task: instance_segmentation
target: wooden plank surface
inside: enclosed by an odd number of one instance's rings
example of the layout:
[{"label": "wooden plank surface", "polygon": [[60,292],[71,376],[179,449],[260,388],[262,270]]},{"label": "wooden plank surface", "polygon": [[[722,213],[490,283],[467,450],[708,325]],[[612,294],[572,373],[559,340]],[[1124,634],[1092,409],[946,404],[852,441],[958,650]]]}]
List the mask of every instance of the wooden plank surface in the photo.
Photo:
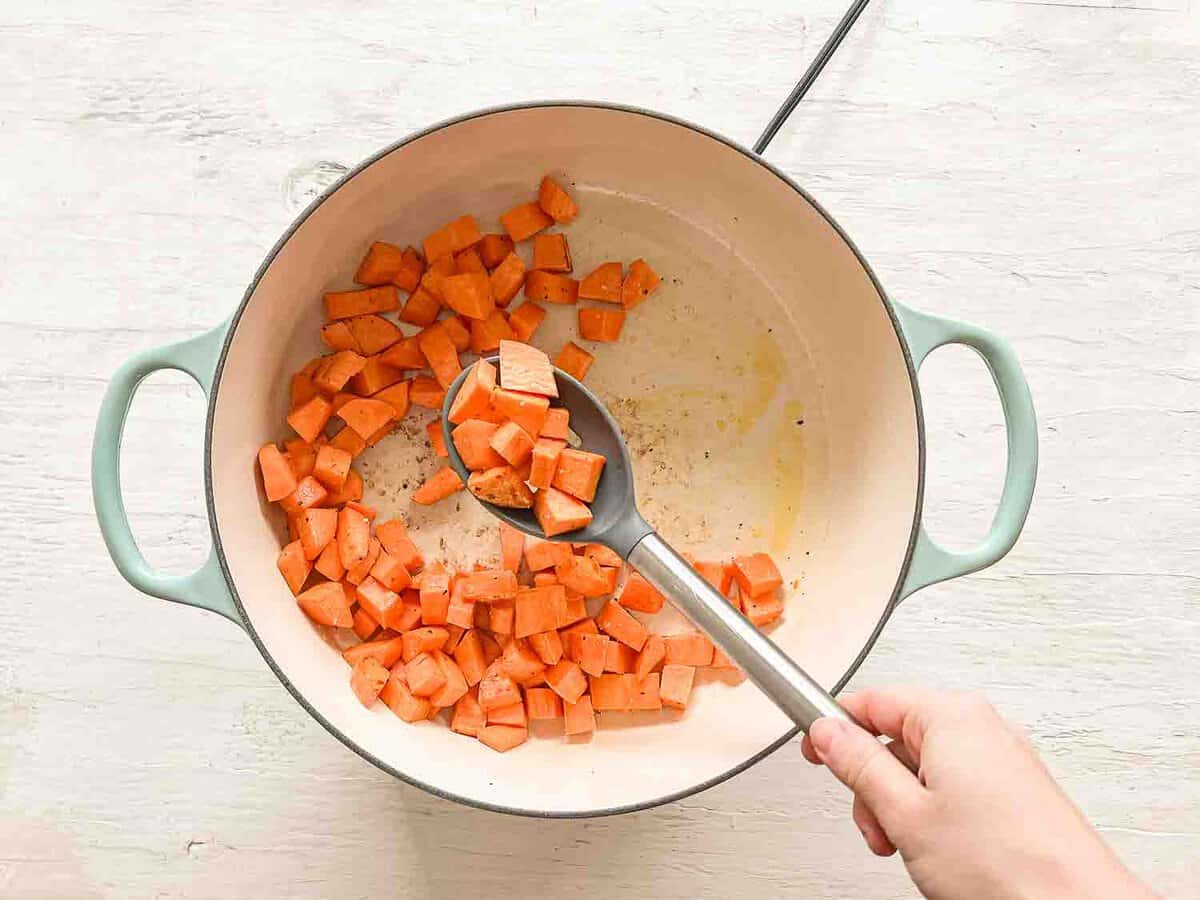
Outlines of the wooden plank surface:
[{"label": "wooden plank surface", "polygon": [[[0,611],[0,892],[6,896],[530,897],[556,887],[581,897],[898,897],[912,892],[899,862],[874,860],[861,848],[844,793],[789,746],[734,781],[676,805],[624,818],[567,822],[517,820],[463,809],[395,783],[339,746],[286,695],[249,642],[228,622],[138,596],[112,569],[91,517],[87,452],[104,381],[128,354],[205,330],[230,312],[262,257],[300,207],[351,164],[411,130],[470,108],[534,97],[592,97],[659,108],[751,142],[841,13],[840,2],[482,2],[456,5],[350,0],[175,3],[168,0],[50,0],[0,10],[0,484],[11,505],[0,526],[9,566]],[[840,219],[897,300],[992,327],[1015,343],[1039,405],[1043,465],[1037,499],[1022,543],[994,570],[916,595],[897,615],[855,683],[903,681],[986,690],[1007,714],[1026,724],[1066,787],[1136,870],[1175,896],[1200,894],[1200,785],[1195,649],[1200,636],[1200,229],[1196,213],[1200,124],[1200,15],[1193,1],[1082,2],[883,0],[870,8],[829,70],[768,152]],[[136,401],[124,457],[130,515],[152,562],[184,572],[207,552],[200,471],[202,395],[183,377],[154,377]],[[987,374],[965,351],[937,353],[923,371],[930,431],[929,527],[967,542],[983,533],[999,492],[1004,432]]]}]

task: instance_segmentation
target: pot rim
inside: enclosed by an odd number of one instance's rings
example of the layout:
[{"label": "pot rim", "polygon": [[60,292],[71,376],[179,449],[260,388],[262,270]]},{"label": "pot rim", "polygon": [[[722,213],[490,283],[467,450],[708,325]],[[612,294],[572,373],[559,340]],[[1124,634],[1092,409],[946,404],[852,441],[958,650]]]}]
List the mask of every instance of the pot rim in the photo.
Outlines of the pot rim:
[{"label": "pot rim", "polygon": [[712,130],[676,116],[632,105],[586,100],[535,100],[487,107],[448,118],[411,133],[366,158],[313,200],[291,223],[264,258],[229,321],[211,383],[204,437],[205,498],[214,552],[244,628],[273,673],[304,710],[346,747],[387,774],[437,797],[482,810],[535,818],[558,819],[598,818],[650,809],[703,792],[750,768],[793,739],[800,731],[798,726],[737,765],[713,777],[687,788],[641,802],[593,810],[540,810],[493,804],[435,787],[380,760],[333,725],[297,689],[275,661],[251,623],[228,568],[215,510],[211,458],[214,417],[223,369],[241,317],[269,266],[294,233],[324,202],[356,176],[393,151],[449,127],[492,115],[539,108],[594,108],[643,116],[685,128],[729,147],[767,170],[811,205],[847,245],[868,276],[892,324],[907,367],[916,416],[918,455],[917,488],[908,546],[890,598],[865,645],[830,692],[836,696],[864,663],[901,599],[901,591],[910,567],[920,527],[925,481],[926,446],[921,397],[916,367],[894,306],[865,257],[835,219],[796,181],[751,149]]}]

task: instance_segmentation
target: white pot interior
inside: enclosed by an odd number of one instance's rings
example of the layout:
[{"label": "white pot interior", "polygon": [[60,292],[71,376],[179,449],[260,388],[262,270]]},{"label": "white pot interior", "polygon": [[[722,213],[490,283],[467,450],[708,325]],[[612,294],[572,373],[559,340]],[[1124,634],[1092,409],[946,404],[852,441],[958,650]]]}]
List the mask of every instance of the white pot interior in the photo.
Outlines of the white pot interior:
[{"label": "white pot interior", "polygon": [[[870,640],[895,590],[912,532],[918,493],[918,424],[913,390],[897,331],[874,284],[854,252],[820,212],[770,169],[720,141],[674,122],[619,109],[564,106],[507,110],[457,122],[392,150],[362,171],[314,210],[273,258],[236,326],[215,399],[210,461],[219,542],[250,625],[283,676],[329,726],[381,763],[423,784],[473,802],[525,811],[584,813],[653,802],[718,778],[753,758],[790,731],[790,723],[751,685],[704,679],[685,715],[605,716],[591,741],[571,744],[548,728],[517,750],[500,755],[437,724],[406,725],[381,704],[364,710],[348,687],[348,668],[335,648],[300,612],[274,565],[285,523],[261,498],[252,459],[263,441],[284,437],[289,375],[320,351],[321,292],[347,287],[368,243],[377,238],[412,245],[457,214],[474,213],[485,231],[498,231],[497,214],[533,197],[542,174],[556,172],[578,200],[582,214],[567,230],[578,278],[604,260],[644,257],[665,277],[661,291],[631,314],[620,343],[594,346],[597,361],[587,379],[622,423],[633,454],[643,512],[677,547],[703,558],[764,549],[775,555],[787,581],[788,611],[770,635],[827,687],[841,679]],[[407,519],[424,551],[461,563],[499,556],[495,527],[467,494],[429,509],[409,506],[408,493],[434,467],[420,411],[360,460],[369,502]],[[533,341],[553,354],[575,331],[574,309],[554,308]],[[683,630],[684,622],[664,619],[661,628]]]}]

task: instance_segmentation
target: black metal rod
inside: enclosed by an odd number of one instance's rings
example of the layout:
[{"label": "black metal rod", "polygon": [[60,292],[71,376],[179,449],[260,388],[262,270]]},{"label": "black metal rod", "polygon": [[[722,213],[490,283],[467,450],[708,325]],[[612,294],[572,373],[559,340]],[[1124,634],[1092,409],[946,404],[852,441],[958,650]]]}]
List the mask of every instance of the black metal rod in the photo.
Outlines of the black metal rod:
[{"label": "black metal rod", "polygon": [[754,151],[759,154],[763,153],[780,128],[809,90],[869,2],[869,0],[856,0],[845,14],[792,91],[768,124],[754,146]]}]

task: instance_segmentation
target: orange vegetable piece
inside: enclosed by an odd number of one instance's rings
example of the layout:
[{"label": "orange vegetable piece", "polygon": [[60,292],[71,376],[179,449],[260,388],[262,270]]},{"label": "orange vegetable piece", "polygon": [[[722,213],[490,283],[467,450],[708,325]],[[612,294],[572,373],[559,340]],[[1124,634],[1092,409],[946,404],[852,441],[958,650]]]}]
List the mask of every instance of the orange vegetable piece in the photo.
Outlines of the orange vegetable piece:
[{"label": "orange vegetable piece", "polygon": [[340,320],[327,324],[322,327],[320,334],[322,342],[335,351],[346,351],[359,352],[360,348],[349,327],[345,321]]},{"label": "orange vegetable piece", "polygon": [[367,641],[378,631],[379,627],[378,623],[360,606],[356,606],[352,611],[352,629],[357,637],[362,641]]},{"label": "orange vegetable piece", "polygon": [[296,479],[301,479],[312,474],[316,457],[316,449],[302,439],[296,438],[285,442],[285,456]]},{"label": "orange vegetable piece", "polygon": [[431,263],[443,256],[456,254],[483,239],[473,216],[465,215],[450,222],[426,238],[424,242],[425,257]]},{"label": "orange vegetable piece", "polygon": [[689,699],[693,684],[695,673],[695,668],[687,665],[669,664],[663,667],[660,686],[660,695],[663,705],[678,709],[685,709]]},{"label": "orange vegetable piece", "polygon": [[494,309],[485,320],[472,320],[470,328],[470,352],[481,355],[495,351],[502,340],[515,340],[515,335],[503,313],[498,309]]},{"label": "orange vegetable piece", "polygon": [[632,673],[635,668],[639,653],[626,644],[612,639],[606,646],[606,653],[604,665],[604,671],[622,674]]},{"label": "orange vegetable piece", "polygon": [[719,669],[737,669],[737,665],[720,647],[714,646],[714,652],[711,667]]},{"label": "orange vegetable piece", "polygon": [[410,380],[409,396],[411,403],[429,409],[440,409],[444,402],[445,390],[436,380],[427,376],[418,376]]},{"label": "orange vegetable piece", "polygon": [[534,496],[517,470],[507,464],[480,471],[471,472],[467,485],[470,492],[481,500],[501,507],[528,509],[534,505]]},{"label": "orange vegetable piece", "polygon": [[622,283],[621,292],[621,305],[626,310],[634,308],[646,300],[658,287],[660,283],[660,276],[640,257],[631,264]]},{"label": "orange vegetable piece", "polygon": [[569,435],[569,411],[564,407],[555,407],[548,409],[546,418],[539,432],[539,437],[567,442]]},{"label": "orange vegetable piece", "polygon": [[360,500],[363,495],[363,482],[357,471],[351,468],[348,473],[346,480],[340,491],[329,492],[323,502],[328,506],[332,508],[353,500]]},{"label": "orange vegetable piece", "polygon": [[499,635],[511,634],[514,630],[515,618],[515,602],[505,600],[492,603],[489,612],[488,626],[490,630]]},{"label": "orange vegetable piece", "polygon": [[[384,358],[400,347],[404,341],[382,354],[368,358],[360,372],[350,379],[348,386],[352,391],[360,396],[372,396],[401,381],[404,376],[401,370],[384,362]],[[422,357],[421,368],[425,365]]]},{"label": "orange vegetable piece", "polygon": [[467,600],[489,602],[500,599],[514,598],[519,590],[516,576],[511,570],[480,570],[463,577],[463,595]]},{"label": "orange vegetable piece", "polygon": [[301,406],[292,410],[286,418],[287,422],[297,434],[310,444],[315,441],[322,432],[332,413],[332,406],[329,401],[317,394]]},{"label": "orange vegetable piece", "polygon": [[[597,626],[606,633],[637,651],[642,649],[648,637],[647,629],[628,612],[615,601],[610,600],[596,617]],[[708,658],[711,660],[711,649]]]},{"label": "orange vegetable piece", "polygon": [[586,505],[568,494],[552,487],[540,491],[535,495],[533,510],[544,533],[549,537],[583,528],[592,521],[592,514]]},{"label": "orange vegetable piece", "polygon": [[608,580],[594,560],[572,554],[565,560],[556,566],[556,576],[561,584],[588,597],[596,597],[608,592]]},{"label": "orange vegetable piece", "polygon": [[500,343],[499,383],[504,390],[553,397],[558,397],[557,385],[555,381],[553,368],[547,355],[539,349],[520,342],[506,340]]},{"label": "orange vegetable piece", "polygon": [[477,419],[468,419],[451,430],[451,438],[461,459],[468,469],[475,471],[506,465],[505,461],[490,445],[491,438],[499,428],[497,424]]},{"label": "orange vegetable piece", "polygon": [[561,451],[552,483],[553,487],[585,502],[590,502],[594,499],[596,491],[606,460],[602,455],[567,447]]},{"label": "orange vegetable piece", "polygon": [[309,508],[323,504],[328,506],[329,493],[321,483],[312,476],[307,476],[298,482],[296,489],[293,493],[279,501],[280,507],[290,515],[295,515]]},{"label": "orange vegetable piece", "polygon": [[258,453],[258,460],[267,499],[272,502],[280,500],[295,491],[298,483],[289,461],[273,442],[262,446]]},{"label": "orange vegetable piece", "polygon": [[318,450],[314,466],[313,474],[315,478],[328,488],[336,490],[341,488],[345,482],[352,462],[353,456],[348,452],[326,444]]},{"label": "orange vegetable piece", "polygon": [[529,724],[525,708],[522,703],[517,703],[487,711],[486,718],[489,725],[503,725],[524,728]]},{"label": "orange vegetable piece", "polygon": [[452,256],[447,254],[430,263],[421,279],[420,286],[440,302],[444,304],[444,281],[448,277],[458,274],[457,266]]},{"label": "orange vegetable piece", "polygon": [[318,388],[327,394],[332,395],[343,389],[349,381],[363,369],[366,363],[366,359],[354,351],[342,350],[327,357],[312,378]]},{"label": "orange vegetable piece", "polygon": [[619,599],[620,605],[628,609],[651,614],[658,613],[662,608],[666,598],[638,573],[632,572],[628,578]]},{"label": "orange vegetable piece", "polygon": [[290,391],[289,407],[293,409],[304,404],[313,397],[320,393],[310,375],[298,372],[292,376]]},{"label": "orange vegetable piece", "polygon": [[515,207],[502,214],[499,219],[507,234],[515,242],[524,241],[553,224],[554,220],[535,202],[529,202]]},{"label": "orange vegetable piece", "polygon": [[759,553],[735,556],[733,560],[733,576],[737,582],[743,597],[757,598],[776,590],[782,585],[782,578],[776,565],[768,553]]},{"label": "orange vegetable piece", "polygon": [[569,246],[565,235],[560,233],[540,234],[534,237],[532,269],[558,273],[568,273],[572,271],[572,264]]},{"label": "orange vegetable piece", "polygon": [[561,637],[555,629],[528,635],[527,640],[530,647],[544,664],[551,666],[556,665],[563,657],[564,650]]},{"label": "orange vegetable piece", "polygon": [[[453,580],[445,617],[448,627],[454,627],[459,636],[467,629],[472,628],[474,624],[474,612],[475,602],[463,598],[462,587],[463,576],[456,576]],[[453,633],[451,643],[456,639]]]},{"label": "orange vegetable piece", "polygon": [[623,278],[621,262],[610,261],[603,263],[581,280],[578,293],[580,298],[615,303],[621,303],[621,290]]},{"label": "orange vegetable piece", "polygon": [[665,641],[662,635],[656,634],[649,634],[637,658],[633,672],[635,679],[640,682],[661,665],[665,659],[666,649]]},{"label": "orange vegetable piece", "polygon": [[370,708],[378,697],[390,674],[388,670],[372,657],[366,656],[355,663],[351,675],[351,688],[364,707]]},{"label": "orange vegetable piece", "polygon": [[409,630],[402,635],[402,653],[401,657],[406,663],[422,653],[429,653],[443,648],[449,639],[449,632],[443,627],[426,626]]},{"label": "orange vegetable piece", "polygon": [[616,342],[619,338],[627,315],[623,309],[615,309],[609,310],[593,307],[578,309],[578,324],[580,336],[585,339],[600,342]]},{"label": "orange vegetable piece", "polygon": [[569,305],[577,303],[579,282],[569,276],[538,270],[532,270],[527,273],[524,284],[524,294],[528,299],[564,305]]},{"label": "orange vegetable piece", "polygon": [[662,704],[660,693],[660,675],[654,672],[639,682],[631,675],[620,676],[628,680],[631,687],[630,709],[637,710],[661,710]]},{"label": "orange vegetable piece", "polygon": [[400,320],[423,327],[433,324],[437,319],[442,307],[442,302],[423,286],[418,286],[406,301],[399,315]]},{"label": "orange vegetable piece", "polygon": [[520,638],[543,632],[553,631],[558,628],[566,601],[566,592],[560,584],[541,587],[523,588],[515,593],[515,637]]},{"label": "orange vegetable piece", "polygon": [[409,536],[404,522],[398,518],[376,525],[376,536],[387,553],[401,562],[411,573],[419,570],[424,566],[424,561],[420,552]]},{"label": "orange vegetable piece", "polygon": [[457,350],[443,328],[431,327],[422,332],[419,337],[419,345],[442,388],[448,388],[461,371],[461,367]]},{"label": "orange vegetable piece", "polygon": [[435,584],[429,577],[428,569],[421,578],[419,595],[422,621],[425,625],[446,625],[450,602],[448,576],[440,576]]},{"label": "orange vegetable piece", "polygon": [[520,691],[515,681],[508,675],[504,673],[497,662],[489,666],[478,685],[478,700],[481,707],[485,712],[498,708],[521,702]]},{"label": "orange vegetable piece", "polygon": [[409,587],[411,583],[411,577],[408,570],[400,559],[392,555],[381,548],[376,560],[370,571],[370,576],[391,591],[399,592]]},{"label": "orange vegetable piece", "polygon": [[425,270],[425,262],[414,247],[409,246],[404,249],[402,256],[402,263],[399,269],[392,278],[392,282],[404,291],[411,293],[416,289]]},{"label": "orange vegetable piece", "polygon": [[441,321],[440,327],[443,328],[458,352],[464,352],[468,350],[470,341],[469,326],[470,320],[458,315],[453,315]]},{"label": "orange vegetable piece", "polygon": [[564,702],[564,733],[569,736],[594,733],[595,727],[595,717],[590,696],[581,696],[577,703],[570,703]]},{"label": "orange vegetable piece", "polygon": [[395,417],[394,408],[387,402],[372,398],[355,398],[342,406],[337,415],[360,436],[369,441],[375,434],[392,423]]},{"label": "orange vegetable piece", "polygon": [[353,666],[362,658],[370,657],[375,659],[383,666],[389,669],[402,658],[403,637],[396,637],[362,643],[348,648],[342,654],[347,663]]},{"label": "orange vegetable piece", "polygon": [[455,704],[450,726],[452,730],[458,733],[474,737],[485,726],[486,718],[473,692],[468,691]]},{"label": "orange vegetable piece", "polygon": [[345,576],[346,571],[341,562],[336,540],[330,541],[320,553],[314,564],[315,569],[326,578],[332,581],[341,581]]},{"label": "orange vegetable piece", "polygon": [[509,315],[508,324],[515,340],[523,342],[528,342],[546,317],[546,310],[536,302],[526,300]]},{"label": "orange vegetable piece", "polygon": [[426,430],[428,439],[436,455],[443,458],[448,458],[448,452],[444,440],[442,429],[442,419],[438,418],[426,424]]},{"label": "orange vegetable piece", "polygon": [[545,679],[550,688],[567,703],[577,703],[588,689],[587,679],[579,665],[572,661],[565,659],[545,670]]},{"label": "orange vegetable piece", "polygon": [[540,683],[540,678],[546,667],[537,656],[522,639],[513,639],[505,646],[500,662],[501,668],[510,678],[520,683],[526,683],[536,680]]},{"label": "orange vegetable piece", "polygon": [[567,633],[564,644],[567,656],[577,662],[587,675],[601,675],[604,671],[608,645],[612,641],[606,636],[596,633],[575,631]]},{"label": "orange vegetable piece", "polygon": [[[428,363],[420,349],[416,335],[403,339],[376,358],[379,365],[396,372],[398,377],[391,382],[403,377],[401,370],[423,369],[427,367]],[[356,391],[361,394],[365,392],[352,383]],[[369,360],[368,368],[372,365]]]},{"label": "orange vegetable piece", "polygon": [[529,720],[549,720],[561,718],[563,714],[562,700],[551,689],[538,687],[526,689],[526,710]]},{"label": "orange vegetable piece", "polygon": [[474,363],[455,397],[448,416],[450,423],[458,424],[475,417],[489,407],[497,380],[497,370],[490,362],[481,359]]},{"label": "orange vegetable piece", "polygon": [[443,298],[447,306],[468,318],[485,319],[495,307],[488,275],[479,273],[449,275],[442,282]]},{"label": "orange vegetable piece", "polygon": [[410,407],[410,399],[409,394],[410,386],[408,381],[402,381],[376,393],[372,399],[384,402],[392,407],[394,420],[399,420],[406,415]]},{"label": "orange vegetable piece", "polygon": [[510,465],[514,467],[522,465],[530,456],[533,450],[534,442],[530,435],[519,425],[515,422],[509,421],[497,427],[489,441],[490,447],[503,458]]},{"label": "orange vegetable piece", "polygon": [[599,566],[620,568],[625,561],[615,552],[604,545],[595,543],[583,544],[583,555],[594,560]]},{"label": "orange vegetable piece", "polygon": [[544,396],[519,392],[502,387],[493,390],[491,400],[492,409],[503,419],[508,419],[521,427],[531,438],[540,433],[549,411],[549,400]]},{"label": "orange vegetable piece", "polygon": [[463,635],[453,653],[454,658],[461,670],[467,683],[472,686],[478,684],[485,672],[488,662],[485,658],[482,639],[482,633],[476,629],[470,629]]},{"label": "orange vegetable piece", "polygon": [[403,333],[394,323],[377,315],[365,315],[346,320],[346,324],[352,334],[357,345],[356,349],[359,353],[369,357],[377,354],[392,346],[404,337]]},{"label": "orange vegetable piece", "polygon": [[510,251],[491,273],[489,277],[490,288],[495,304],[506,308],[523,286],[526,276],[526,267],[518,255]]},{"label": "orange vegetable piece", "polygon": [[529,483],[537,489],[550,488],[560,455],[566,445],[565,441],[539,437],[533,447],[531,459],[531,465]]},{"label": "orange vegetable piece", "polygon": [[524,552],[525,536],[522,532],[502,522],[499,525],[501,552],[501,567],[516,574],[519,570],[521,559]]},{"label": "orange vegetable piece", "polygon": [[555,361],[555,366],[580,381],[583,380],[594,361],[594,355],[569,340],[560,351]]},{"label": "orange vegetable piece", "polygon": [[470,247],[455,255],[455,262],[456,270],[457,274],[479,273],[487,274],[487,269],[484,265],[475,247]]},{"label": "orange vegetable piece", "polygon": [[319,624],[337,627],[350,628],[353,623],[350,602],[341,584],[326,581],[307,590],[297,596],[297,602],[308,617]]},{"label": "orange vegetable piece", "polygon": [[413,502],[423,505],[431,505],[463,489],[465,486],[455,471],[451,468],[444,466],[426,480],[412,495]]},{"label": "orange vegetable piece", "polygon": [[608,710],[627,710],[631,708],[636,687],[632,677],[628,675],[618,674],[603,674],[591,676],[588,680],[590,692],[594,709],[599,711]]},{"label": "orange vegetable piece", "polygon": [[315,560],[335,536],[338,524],[338,510],[310,508],[302,511],[296,518],[298,534],[303,546],[305,559]]},{"label": "orange vegetable piece", "polygon": [[535,572],[554,567],[572,556],[571,546],[564,542],[554,542],[541,540],[533,537],[527,537],[525,544],[525,556],[527,564],[530,570]]},{"label": "orange vegetable piece", "polygon": [[432,694],[429,699],[434,706],[441,708],[454,706],[461,698],[467,694],[469,687],[461,670],[454,660],[444,652],[435,650],[431,654],[443,677],[443,686]]},{"label": "orange vegetable piece", "polygon": [[343,507],[339,514],[337,533],[339,552],[342,564],[348,571],[354,568],[369,556],[371,536],[369,519],[361,513],[349,507]]},{"label": "orange vegetable piece", "polygon": [[294,596],[300,593],[313,567],[311,561],[305,558],[303,547],[298,539],[288,544],[281,550],[277,562],[277,566]]},{"label": "orange vegetable piece", "polygon": [[393,284],[359,290],[327,293],[323,297],[327,319],[331,320],[344,319],[362,315],[374,314],[393,311],[399,308],[399,291]]},{"label": "orange vegetable piece", "polygon": [[665,651],[665,660],[667,664],[676,664],[696,666],[707,666],[711,663],[713,655],[713,644],[706,636],[698,632],[664,635]]},{"label": "orange vegetable piece", "polygon": [[404,268],[404,254],[400,247],[386,242],[372,242],[354,277],[354,281],[360,284],[374,286],[392,283],[397,274]]},{"label": "orange vegetable piece", "polygon": [[574,220],[578,213],[578,207],[560,184],[549,176],[545,176],[540,185],[538,197],[538,204],[541,209],[556,222],[560,224],[567,224]]},{"label": "orange vegetable piece", "polygon": [[743,596],[741,600],[743,613],[750,621],[760,628],[775,621],[782,615],[784,604],[783,598],[779,595],[767,593],[756,597]]},{"label": "orange vegetable piece", "polygon": [[486,746],[498,752],[505,752],[525,742],[529,736],[526,728],[507,725],[500,725],[488,724],[479,730],[477,739]]},{"label": "orange vegetable piece", "polygon": [[478,247],[479,255],[486,267],[490,269],[497,267],[514,250],[514,241],[505,234],[490,233],[484,235]]},{"label": "orange vegetable piece", "polygon": [[427,699],[415,695],[406,683],[403,668],[399,666],[392,670],[388,680],[378,696],[397,716],[410,723],[426,720],[433,708]]},{"label": "orange vegetable piece", "polygon": [[[351,428],[343,426],[335,436],[331,438],[326,446],[343,451],[350,455],[351,459],[362,453],[367,448],[367,441]],[[314,459],[314,471],[315,469],[315,457]]]}]

